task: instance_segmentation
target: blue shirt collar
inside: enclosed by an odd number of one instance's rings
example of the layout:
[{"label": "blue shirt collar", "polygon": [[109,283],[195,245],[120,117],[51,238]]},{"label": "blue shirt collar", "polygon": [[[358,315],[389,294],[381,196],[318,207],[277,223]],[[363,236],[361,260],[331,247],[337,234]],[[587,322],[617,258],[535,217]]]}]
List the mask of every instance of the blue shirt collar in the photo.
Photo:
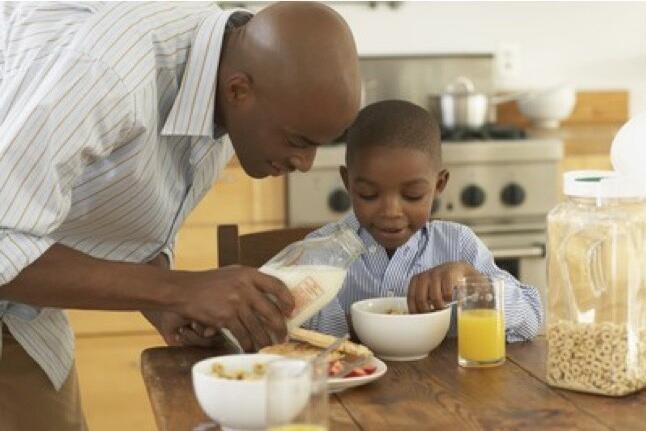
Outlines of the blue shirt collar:
[{"label": "blue shirt collar", "polygon": [[[360,238],[368,250],[375,249],[386,253],[386,251],[372,236],[365,228],[361,227],[353,211],[351,211],[341,222],[357,233]],[[429,234],[430,220],[419,230],[413,234],[405,244],[397,249],[409,249],[409,255],[413,255],[417,254],[418,250],[423,249],[424,245],[428,239]],[[393,255],[397,254],[396,251]]]}]

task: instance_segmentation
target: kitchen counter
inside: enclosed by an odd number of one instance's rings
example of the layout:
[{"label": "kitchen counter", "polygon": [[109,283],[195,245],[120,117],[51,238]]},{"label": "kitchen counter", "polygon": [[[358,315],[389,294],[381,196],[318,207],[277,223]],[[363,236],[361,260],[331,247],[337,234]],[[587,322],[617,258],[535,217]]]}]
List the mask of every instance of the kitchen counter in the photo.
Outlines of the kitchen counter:
[{"label": "kitchen counter", "polygon": [[543,129],[532,127],[527,119],[520,113],[516,102],[507,102],[497,106],[497,119],[502,124],[509,124],[526,129],[529,137],[540,138],[554,138],[562,140],[564,144],[564,157],[561,164],[561,171],[578,170],[605,170],[612,169],[610,161],[610,147],[615,135],[620,128],[628,119],[629,93],[624,90],[577,91],[577,101],[573,111],[569,118],[565,119],[557,129]]},{"label": "kitchen counter", "polygon": [[557,129],[551,129],[527,128],[528,137],[535,138],[555,138],[563,141],[565,156],[603,155],[608,156],[613,138],[621,126],[621,124],[572,124],[568,125],[564,125]]}]

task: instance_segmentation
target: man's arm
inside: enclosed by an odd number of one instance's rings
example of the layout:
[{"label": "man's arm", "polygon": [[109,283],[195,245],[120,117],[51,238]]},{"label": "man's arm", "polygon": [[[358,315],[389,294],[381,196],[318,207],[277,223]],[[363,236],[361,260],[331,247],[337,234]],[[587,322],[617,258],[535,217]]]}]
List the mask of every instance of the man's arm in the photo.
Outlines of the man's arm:
[{"label": "man's arm", "polygon": [[[96,259],[65,246],[55,244],[33,263],[22,270],[17,277],[0,287],[0,299],[47,307],[111,310],[153,310],[174,312],[186,318],[217,329],[226,328],[232,332],[246,350],[270,344],[272,335],[280,339],[286,336],[285,317],[290,315],[294,305],[293,298],[282,282],[252,268],[232,267],[200,272],[170,271],[151,265],[113,262]],[[277,304],[268,299],[266,295],[273,295],[277,300]]]},{"label": "man's arm", "polygon": [[18,276],[4,286],[0,286],[0,298],[6,300],[38,306],[83,309],[108,310],[138,310],[143,309],[166,310],[182,308],[182,301],[168,276],[170,272],[154,266],[106,261],[94,258],[62,245],[55,244],[33,263],[20,272]]}]

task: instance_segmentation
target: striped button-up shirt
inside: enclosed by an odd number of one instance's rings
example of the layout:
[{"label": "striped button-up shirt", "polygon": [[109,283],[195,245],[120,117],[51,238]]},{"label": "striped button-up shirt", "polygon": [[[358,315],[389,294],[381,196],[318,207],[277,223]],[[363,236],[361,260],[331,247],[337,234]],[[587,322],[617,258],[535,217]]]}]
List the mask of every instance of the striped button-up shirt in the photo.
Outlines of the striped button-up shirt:
[{"label": "striped button-up shirt", "polygon": [[[389,258],[384,248],[376,242],[368,232],[360,226],[353,213],[336,223],[329,224],[310,234],[310,238],[328,235],[343,225],[355,230],[369,251],[356,260],[349,269],[342,288],[336,298],[304,325],[309,328],[340,336],[348,333],[347,317],[354,302],[375,297],[406,296],[410,281],[413,276],[448,262],[464,261],[470,264],[482,274],[503,278],[505,282],[504,303],[506,334],[507,341],[512,342],[530,339],[536,336],[542,323],[544,315],[539,292],[534,288],[521,283],[508,273],[497,267],[491,253],[470,228],[460,224],[443,221],[431,221],[418,231]],[[450,335],[455,335],[456,331],[455,311],[452,315]]]},{"label": "striped button-up shirt", "polygon": [[[0,8],[0,245],[0,289],[56,242],[100,259],[143,263],[163,251],[167,253],[182,222],[207,191],[234,153],[229,139],[214,125],[215,91],[220,51],[227,22],[233,11],[224,12],[213,4],[149,3],[1,3]],[[73,362],[74,338],[65,314],[60,309],[40,308],[0,301],[0,330],[3,322],[15,338],[44,370],[57,389],[64,383]]]}]

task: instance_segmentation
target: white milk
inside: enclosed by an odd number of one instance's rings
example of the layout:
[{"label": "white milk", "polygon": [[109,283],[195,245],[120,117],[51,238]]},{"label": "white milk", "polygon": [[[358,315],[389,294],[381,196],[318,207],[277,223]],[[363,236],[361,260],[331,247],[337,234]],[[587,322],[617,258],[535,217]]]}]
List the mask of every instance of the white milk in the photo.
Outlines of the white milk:
[{"label": "white milk", "polygon": [[312,317],[330,302],[335,297],[342,286],[348,269],[324,265],[296,265],[296,266],[276,268],[262,267],[259,271],[280,279],[290,290],[294,296],[296,305],[293,314],[287,322],[288,329],[299,327],[303,323]]}]

